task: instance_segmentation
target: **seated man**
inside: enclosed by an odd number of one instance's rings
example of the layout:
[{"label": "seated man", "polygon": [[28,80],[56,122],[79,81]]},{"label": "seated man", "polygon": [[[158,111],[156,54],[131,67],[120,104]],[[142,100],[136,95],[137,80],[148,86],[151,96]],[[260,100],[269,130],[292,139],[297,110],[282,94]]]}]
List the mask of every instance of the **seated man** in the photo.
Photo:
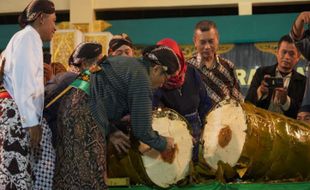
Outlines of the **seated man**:
[{"label": "seated man", "polygon": [[305,105],[307,106],[302,106],[299,110],[297,117],[297,120],[300,120],[310,124],[310,105]]},{"label": "seated man", "polygon": [[[277,63],[271,66],[267,66],[258,68],[254,76],[249,89],[246,97],[246,101],[248,101],[259,107],[275,112],[281,113],[289,117],[293,118],[297,118],[297,113],[301,105],[305,88],[306,77],[296,72],[294,68],[300,58],[300,54],[291,38],[287,34],[280,39],[278,44],[278,48],[276,57],[277,59]],[[271,84],[266,83],[270,77],[281,78],[283,86],[272,88]]]}]

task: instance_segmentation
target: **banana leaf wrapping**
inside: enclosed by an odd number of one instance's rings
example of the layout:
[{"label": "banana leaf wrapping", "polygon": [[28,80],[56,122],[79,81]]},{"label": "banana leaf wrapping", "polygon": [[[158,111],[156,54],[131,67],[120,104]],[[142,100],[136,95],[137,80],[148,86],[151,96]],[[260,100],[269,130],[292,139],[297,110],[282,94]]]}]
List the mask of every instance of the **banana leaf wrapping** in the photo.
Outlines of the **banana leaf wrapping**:
[{"label": "banana leaf wrapping", "polygon": [[189,170],[191,161],[193,144],[189,129],[188,128],[188,124],[185,119],[172,109],[161,109],[153,112],[153,122],[152,126],[160,135],[173,137],[177,147],[175,157],[171,159],[173,163],[168,163],[163,161],[159,152],[151,148],[147,145],[132,138],[131,139],[131,144],[132,146],[128,154],[119,156],[111,146],[109,146],[108,151],[108,177],[110,178],[129,177],[131,184],[143,184],[159,188],[168,188],[184,180],[189,174]]},{"label": "banana leaf wrapping", "polygon": [[247,103],[239,103],[233,100],[225,100],[219,104],[206,116],[207,123],[205,124],[202,136],[203,144],[200,150],[200,163],[195,167],[196,175],[202,180],[216,178],[222,181],[232,181],[233,179],[240,178],[244,180],[258,181],[279,180],[289,179],[304,180],[309,179],[310,175],[310,131],[309,127],[306,123],[289,118],[282,115],[258,108],[251,104]]}]

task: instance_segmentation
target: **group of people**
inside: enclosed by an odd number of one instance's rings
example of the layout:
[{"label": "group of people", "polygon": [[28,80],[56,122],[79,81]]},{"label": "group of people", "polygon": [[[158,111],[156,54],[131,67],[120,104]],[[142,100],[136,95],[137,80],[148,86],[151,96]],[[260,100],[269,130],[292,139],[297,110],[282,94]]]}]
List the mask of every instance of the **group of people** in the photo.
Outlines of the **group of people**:
[{"label": "group of people", "polygon": [[[214,21],[202,20],[195,25],[193,41],[197,51],[189,60],[185,60],[183,53],[177,42],[170,38],[163,39],[144,49],[140,58],[134,58],[134,45],[128,35],[124,34],[115,35],[110,41],[108,55],[102,56],[102,46],[94,42],[81,43],[73,51],[68,61],[69,70],[46,78],[48,67],[43,64],[42,42],[51,40],[56,29],[55,24],[56,18],[54,5],[51,1],[33,0],[25,9],[19,19],[22,29],[13,36],[1,56],[0,127],[0,189],[107,189],[107,143],[111,143],[118,153],[126,153],[131,146],[131,140],[136,139],[159,151],[163,160],[170,160],[175,150],[174,138],[162,136],[152,129],[152,109],[159,107],[167,107],[175,110],[185,118],[190,125],[194,144],[192,162],[198,162],[198,147],[205,117],[214,105],[228,98],[244,101],[235,73],[235,67],[233,63],[217,54],[219,43],[219,32]],[[257,106],[295,118],[310,118],[309,79],[297,73],[294,68],[300,57],[300,51],[306,58],[310,57],[309,36],[303,29],[305,23],[310,23],[310,12],[300,14],[293,25],[291,33],[282,37],[278,44],[277,63],[272,66],[262,67],[257,70],[245,100],[251,102]],[[267,78],[282,78],[283,86],[271,88]],[[297,115],[299,110],[309,112],[309,117]]]}]

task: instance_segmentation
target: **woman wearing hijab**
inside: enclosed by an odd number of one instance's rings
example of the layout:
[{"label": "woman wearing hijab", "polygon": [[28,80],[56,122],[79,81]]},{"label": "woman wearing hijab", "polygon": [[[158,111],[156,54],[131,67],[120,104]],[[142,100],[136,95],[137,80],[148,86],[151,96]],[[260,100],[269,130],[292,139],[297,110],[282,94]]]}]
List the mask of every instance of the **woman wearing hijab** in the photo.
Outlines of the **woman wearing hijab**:
[{"label": "woman wearing hijab", "polygon": [[123,33],[122,34],[118,34],[113,36],[109,43],[109,48],[108,52],[109,56],[125,56],[132,57],[134,56],[133,45],[132,41],[131,40],[127,34]]},{"label": "woman wearing hijab", "polygon": [[80,69],[80,73],[70,85],[69,90],[62,96],[57,113],[57,125],[56,158],[56,166],[53,189],[93,189],[105,189],[106,185],[105,178],[106,178],[105,157],[106,153],[105,140],[105,136],[100,127],[98,127],[92,117],[89,110],[89,87],[89,68],[96,66],[98,60],[102,58],[102,46],[97,43],[80,43],[75,49],[69,59],[70,65],[76,65]]},{"label": "woman wearing hijab", "polygon": [[[93,58],[94,56],[98,56],[102,57],[102,46],[97,43],[81,43],[71,56],[69,58],[68,63],[69,67],[67,72],[62,72],[55,75],[53,77],[50,81],[48,81],[45,87],[45,104],[44,115],[52,131],[52,143],[55,148],[57,140],[57,115],[59,107],[61,101],[61,97],[57,99],[55,99],[58,95],[64,91],[84,70],[88,68],[88,65],[86,65],[81,61],[75,61],[80,60],[89,59],[89,57]],[[100,47],[94,49],[93,47]]]},{"label": "woman wearing hijab", "polygon": [[[19,22],[22,29],[12,37],[2,55],[5,59],[4,74],[3,83],[4,89],[1,93],[0,104],[0,112],[1,116],[0,123],[0,149],[1,153],[0,158],[0,189],[51,189],[54,165],[54,151],[49,140],[50,132],[46,124],[42,118],[44,102],[43,50],[42,52],[43,41],[50,41],[56,29],[55,24],[56,18],[54,5],[51,1],[33,0],[27,6],[20,16]],[[31,162],[33,155],[35,164]],[[31,176],[34,172],[34,178]]]},{"label": "woman wearing hijab", "polygon": [[202,128],[202,124],[201,120],[210,108],[211,106],[211,101],[207,95],[199,74],[197,70],[190,65],[186,64],[182,51],[176,42],[170,38],[166,38],[158,42],[157,44],[166,46],[172,49],[178,57],[180,65],[180,69],[178,73],[165,82],[163,86],[154,92],[153,103],[153,107],[167,107],[175,110],[179,113],[185,117],[191,126],[192,131],[192,135],[194,138],[193,161],[196,162],[198,161],[198,144],[201,133]]}]

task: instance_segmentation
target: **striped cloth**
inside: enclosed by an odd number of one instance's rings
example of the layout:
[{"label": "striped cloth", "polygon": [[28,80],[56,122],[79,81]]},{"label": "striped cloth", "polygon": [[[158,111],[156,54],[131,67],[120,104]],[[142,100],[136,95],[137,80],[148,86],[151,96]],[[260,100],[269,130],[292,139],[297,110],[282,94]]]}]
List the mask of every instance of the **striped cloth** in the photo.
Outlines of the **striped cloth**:
[{"label": "striped cloth", "polygon": [[112,57],[107,59],[101,66],[103,70],[91,75],[90,100],[90,110],[98,125],[104,127],[108,134],[114,127],[109,123],[111,122],[120,120],[121,118],[129,113],[131,118],[131,130],[134,137],[143,142],[160,151],[164,150],[166,146],[166,140],[155,132],[152,128],[152,95],[151,82],[149,77],[149,73],[150,64],[139,59],[128,57],[116,57]]},{"label": "striped cloth", "polygon": [[226,98],[233,98],[237,100],[243,101],[244,98],[240,91],[240,88],[236,76],[234,72],[234,64],[230,61],[226,59],[220,57],[216,54],[216,62],[213,68],[208,69],[205,65],[201,64],[201,59],[199,55],[194,53],[194,56],[188,60],[188,62],[198,68],[201,74],[201,76],[206,85],[205,84],[207,91],[208,95],[211,99],[213,104],[216,104]]}]

